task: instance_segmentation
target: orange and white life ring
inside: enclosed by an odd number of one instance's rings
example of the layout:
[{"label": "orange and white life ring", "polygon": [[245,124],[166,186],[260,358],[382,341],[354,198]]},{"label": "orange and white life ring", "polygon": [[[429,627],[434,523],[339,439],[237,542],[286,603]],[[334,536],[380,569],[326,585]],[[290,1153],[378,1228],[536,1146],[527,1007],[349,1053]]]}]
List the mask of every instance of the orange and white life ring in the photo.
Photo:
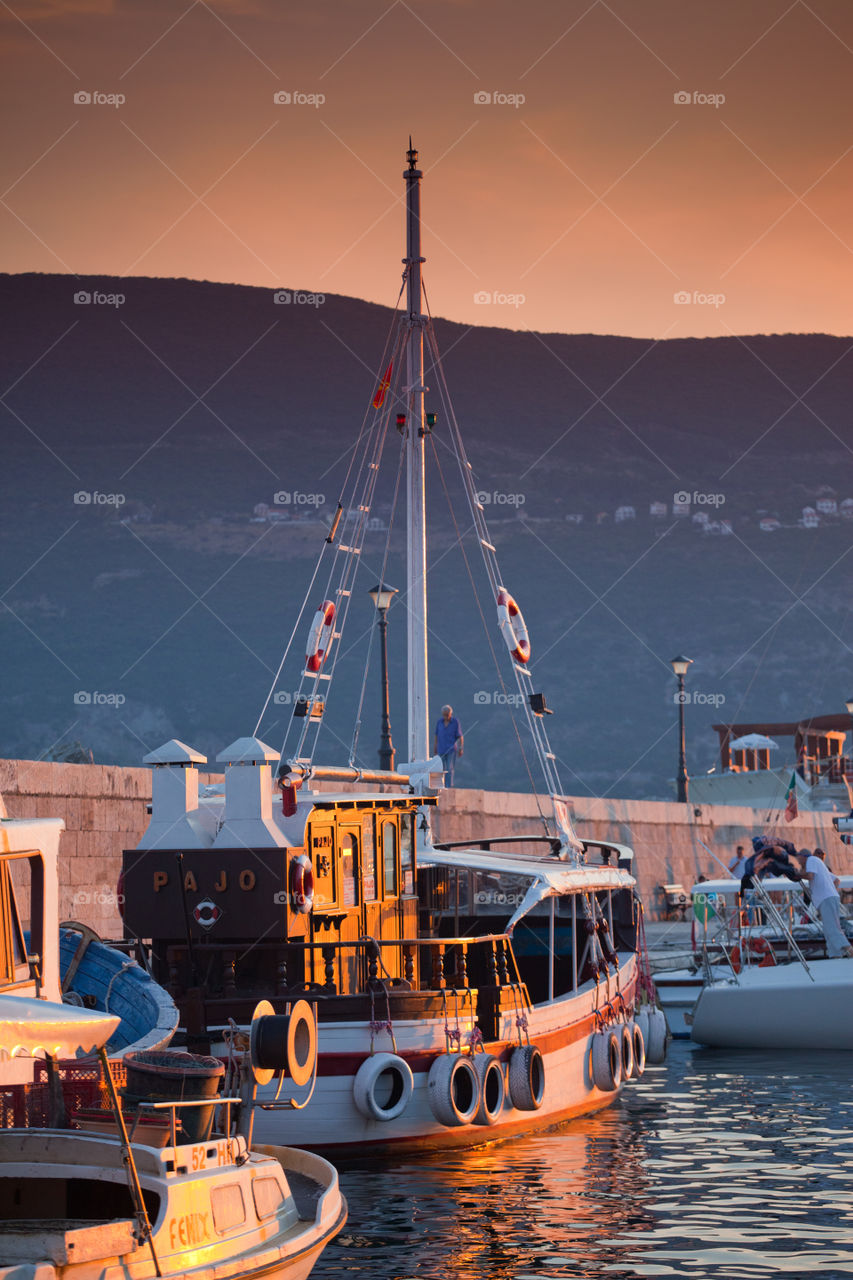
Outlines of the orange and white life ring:
[{"label": "orange and white life ring", "polygon": [[[744,945],[744,952],[749,951],[750,955],[758,959],[758,967],[768,967],[777,964],[775,953],[771,944],[768,939],[762,936],[747,939]],[[731,954],[731,967],[736,974],[740,973],[742,966],[742,953],[740,945],[736,945]]]},{"label": "orange and white life ring", "polygon": [[289,872],[289,886],[292,908],[300,914],[307,914],[311,912],[314,900],[314,877],[313,868],[310,860],[306,854],[298,854],[291,862]]},{"label": "orange and white life ring", "polygon": [[531,645],[523,616],[517,604],[508,591],[501,586],[497,598],[497,612],[499,626],[512,658],[517,664],[524,665],[530,661]]},{"label": "orange and white life ring", "polygon": [[333,602],[325,599],[319,607],[314,618],[308,639],[306,657],[306,670],[310,672],[319,672],[328,653],[332,638],[335,614],[335,606]]}]

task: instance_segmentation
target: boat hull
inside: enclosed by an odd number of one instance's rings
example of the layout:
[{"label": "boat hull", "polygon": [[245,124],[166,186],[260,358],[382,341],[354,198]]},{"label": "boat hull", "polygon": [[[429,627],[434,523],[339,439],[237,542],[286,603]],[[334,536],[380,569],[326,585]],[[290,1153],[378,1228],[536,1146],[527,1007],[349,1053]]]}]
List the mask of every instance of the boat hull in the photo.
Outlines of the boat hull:
[{"label": "boat hull", "polygon": [[[341,1155],[367,1151],[377,1155],[396,1150],[430,1150],[482,1144],[554,1124],[609,1106],[619,1095],[620,1088],[604,1092],[593,1083],[590,1058],[592,1040],[601,1023],[597,1011],[607,998],[593,986],[527,1010],[527,1030],[519,1032],[513,1015],[502,1019],[501,1039],[484,1045],[484,1051],[497,1057],[506,1082],[512,1052],[527,1038],[542,1051],[545,1085],[541,1107],[528,1112],[514,1107],[506,1088],[503,1106],[494,1124],[443,1125],[435,1117],[430,1106],[428,1082],[430,1067],[449,1048],[443,1018],[393,1024],[396,1051],[411,1067],[415,1086],[409,1104],[397,1119],[385,1121],[365,1118],[355,1107],[353,1097],[354,1076],[371,1051],[370,1030],[362,1023],[320,1024],[320,1046],[316,1086],[310,1107],[303,1111],[256,1110],[254,1135],[257,1143],[273,1143],[286,1132],[288,1144]],[[633,1005],[637,962],[632,955],[620,965],[618,986],[628,1009]],[[376,1052],[395,1051],[387,1032],[374,1037]],[[272,1084],[259,1090],[259,1103],[273,1101],[276,1085]],[[460,1019],[463,1048],[474,1023]],[[448,1024],[456,1030],[452,1012]],[[610,996],[618,989],[613,981]]]},{"label": "boat hull", "polygon": [[710,984],[701,991],[692,1016],[691,1036],[694,1041],[706,1046],[752,1049],[798,1049],[853,1050],[853,1021],[848,1014],[853,1004],[853,963],[848,959],[824,959],[810,962],[807,970],[797,963],[744,969],[737,979]]}]

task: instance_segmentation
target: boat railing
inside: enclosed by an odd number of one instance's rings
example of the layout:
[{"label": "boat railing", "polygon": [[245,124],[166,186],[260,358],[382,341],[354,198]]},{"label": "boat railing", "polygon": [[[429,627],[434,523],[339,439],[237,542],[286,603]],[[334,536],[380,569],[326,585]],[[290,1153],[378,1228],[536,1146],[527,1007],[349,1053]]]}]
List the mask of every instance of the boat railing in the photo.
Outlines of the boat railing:
[{"label": "boat railing", "polygon": [[793,929],[783,915],[769,893],[759,880],[753,880],[753,888],[756,896],[760,902],[766,918],[776,926],[787,941],[790,956],[791,952],[803,967],[811,981],[815,980],[810,970],[805,957],[794,936]]},{"label": "boat railing", "polygon": [[133,1143],[136,1130],[143,1115],[165,1110],[169,1112],[170,1145],[173,1150],[177,1145],[177,1109],[209,1107],[213,1105],[225,1108],[225,1117],[223,1126],[224,1134],[230,1138],[231,1132],[231,1105],[240,1105],[242,1101],[240,1097],[225,1097],[215,1096],[196,1099],[181,1099],[162,1101],[144,1100],[135,1104],[135,1114],[132,1127],[128,1137],[129,1142]]},{"label": "boat railing", "polygon": [[[356,954],[364,966],[362,977],[365,992],[384,988],[383,976],[401,991],[419,988],[438,992],[444,990],[464,990],[470,988],[469,959],[474,951],[484,953],[478,971],[478,981],[492,988],[513,988],[525,993],[509,934],[495,933],[475,936],[382,939],[367,935],[347,940],[290,940],[285,944],[255,944],[276,955],[274,995],[282,997],[292,994],[296,988],[290,981],[287,962],[297,953],[322,959],[322,982],[306,980],[303,985],[308,991],[330,996],[339,994],[337,970],[346,953]],[[204,954],[219,953],[223,959],[223,994],[227,997],[238,996],[237,965],[241,950],[236,944],[206,942],[201,950]],[[188,951],[186,944],[173,944],[167,951],[172,989],[179,987],[180,960]],[[382,957],[397,952],[397,977],[391,974]],[[426,979],[419,983],[418,973]]]}]

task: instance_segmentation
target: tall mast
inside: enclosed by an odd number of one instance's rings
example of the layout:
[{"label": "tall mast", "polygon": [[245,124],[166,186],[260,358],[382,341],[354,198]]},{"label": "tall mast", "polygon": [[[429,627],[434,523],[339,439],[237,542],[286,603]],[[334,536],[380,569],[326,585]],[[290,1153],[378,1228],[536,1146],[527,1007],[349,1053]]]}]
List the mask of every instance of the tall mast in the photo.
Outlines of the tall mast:
[{"label": "tall mast", "polygon": [[426,566],[424,393],[422,287],[421,276],[420,197],[421,171],[416,167],[418,155],[409,138],[408,167],[405,172],[407,236],[406,253],[408,339],[406,344],[408,413],[407,452],[407,576],[408,712],[409,758],[413,761],[430,758],[428,700]]}]

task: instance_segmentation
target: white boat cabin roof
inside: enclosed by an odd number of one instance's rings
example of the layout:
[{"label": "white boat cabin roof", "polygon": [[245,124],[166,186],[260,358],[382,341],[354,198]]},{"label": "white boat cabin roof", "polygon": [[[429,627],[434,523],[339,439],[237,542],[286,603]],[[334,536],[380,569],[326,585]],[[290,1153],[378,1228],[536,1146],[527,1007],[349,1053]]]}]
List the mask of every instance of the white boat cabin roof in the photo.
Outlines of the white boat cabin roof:
[{"label": "white boat cabin roof", "polygon": [[[699,895],[713,894],[732,897],[739,893],[741,880],[732,878],[709,880],[697,883],[692,886],[691,894],[694,899]],[[801,884],[783,877],[769,877],[761,880],[762,888],[769,892],[802,892]],[[842,890],[853,889],[853,875],[843,875],[838,877],[841,883]]]}]

